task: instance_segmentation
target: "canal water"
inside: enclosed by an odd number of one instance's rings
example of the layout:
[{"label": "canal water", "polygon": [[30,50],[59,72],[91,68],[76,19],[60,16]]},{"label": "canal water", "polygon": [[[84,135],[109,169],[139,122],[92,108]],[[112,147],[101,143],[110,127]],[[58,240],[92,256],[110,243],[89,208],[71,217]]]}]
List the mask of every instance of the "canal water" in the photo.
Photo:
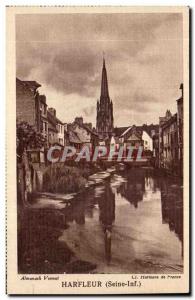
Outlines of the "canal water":
[{"label": "canal water", "polygon": [[60,240],[65,241],[69,248],[73,250],[77,259],[94,263],[97,267],[92,273],[183,273],[183,207],[182,186],[178,179],[174,179],[169,177],[162,177],[153,170],[148,168],[136,168],[112,174],[109,178],[99,182],[97,186],[89,188],[83,193],[75,197],[66,209],[66,220],[68,228],[64,230]]}]

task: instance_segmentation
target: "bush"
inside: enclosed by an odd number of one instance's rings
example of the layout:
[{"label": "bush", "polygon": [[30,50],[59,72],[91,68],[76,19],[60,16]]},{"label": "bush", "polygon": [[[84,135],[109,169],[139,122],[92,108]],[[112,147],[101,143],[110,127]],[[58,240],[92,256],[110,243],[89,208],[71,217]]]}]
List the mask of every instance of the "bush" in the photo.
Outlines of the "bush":
[{"label": "bush", "polygon": [[77,192],[83,189],[84,189],[87,179],[90,174],[90,172],[86,169],[80,169],[75,167],[71,167],[63,165],[62,166],[56,165],[50,165],[46,170],[43,175],[43,191],[55,193],[66,193]]}]

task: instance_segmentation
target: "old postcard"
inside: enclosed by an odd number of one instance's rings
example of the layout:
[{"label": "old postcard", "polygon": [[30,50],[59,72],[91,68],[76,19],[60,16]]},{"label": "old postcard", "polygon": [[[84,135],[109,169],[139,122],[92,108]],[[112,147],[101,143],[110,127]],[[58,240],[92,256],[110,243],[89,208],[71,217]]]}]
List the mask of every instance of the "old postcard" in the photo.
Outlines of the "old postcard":
[{"label": "old postcard", "polygon": [[7,218],[7,294],[162,294],[189,293],[190,262],[189,257],[189,66],[189,7],[19,7],[7,7]]}]

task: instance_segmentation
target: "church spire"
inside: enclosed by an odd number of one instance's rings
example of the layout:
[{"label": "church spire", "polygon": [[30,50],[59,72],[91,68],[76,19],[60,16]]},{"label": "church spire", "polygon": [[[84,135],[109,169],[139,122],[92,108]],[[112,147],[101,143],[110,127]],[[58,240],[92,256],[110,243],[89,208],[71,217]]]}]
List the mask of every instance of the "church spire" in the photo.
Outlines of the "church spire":
[{"label": "church spire", "polygon": [[103,55],[103,68],[105,68],[105,59]]},{"label": "church spire", "polygon": [[101,89],[101,98],[105,98],[109,97],[108,84],[107,77],[107,73],[105,63],[105,59],[103,56],[103,63],[102,74]]},{"label": "church spire", "polygon": [[113,105],[110,99],[109,94],[108,87],[107,74],[105,62],[105,58],[103,57],[102,77],[101,82],[101,90],[100,101],[97,102],[97,112],[96,125],[96,129],[98,133],[100,138],[107,138],[111,136],[113,132],[113,121],[114,123],[113,116]]}]

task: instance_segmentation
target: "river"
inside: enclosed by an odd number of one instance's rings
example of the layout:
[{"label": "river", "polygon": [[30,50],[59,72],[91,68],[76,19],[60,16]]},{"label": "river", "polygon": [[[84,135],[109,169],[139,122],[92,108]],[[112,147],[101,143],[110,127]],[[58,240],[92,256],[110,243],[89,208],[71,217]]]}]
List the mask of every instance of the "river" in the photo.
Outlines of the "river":
[{"label": "river", "polygon": [[31,204],[22,214],[19,229],[19,268],[21,273],[89,273],[148,273],[183,273],[183,189],[181,180],[175,178],[162,176],[155,170],[151,168],[132,168],[127,170],[119,171],[111,169],[90,176],[84,192],[76,194],[56,194],[44,193]]},{"label": "river", "polygon": [[74,252],[77,259],[94,263],[97,267],[92,273],[183,273],[183,202],[181,182],[177,179],[159,176],[154,170],[147,168],[137,168],[115,173],[94,187],[89,188],[83,193],[75,197],[66,209],[66,220],[68,228],[64,230],[60,240],[65,242]]}]

